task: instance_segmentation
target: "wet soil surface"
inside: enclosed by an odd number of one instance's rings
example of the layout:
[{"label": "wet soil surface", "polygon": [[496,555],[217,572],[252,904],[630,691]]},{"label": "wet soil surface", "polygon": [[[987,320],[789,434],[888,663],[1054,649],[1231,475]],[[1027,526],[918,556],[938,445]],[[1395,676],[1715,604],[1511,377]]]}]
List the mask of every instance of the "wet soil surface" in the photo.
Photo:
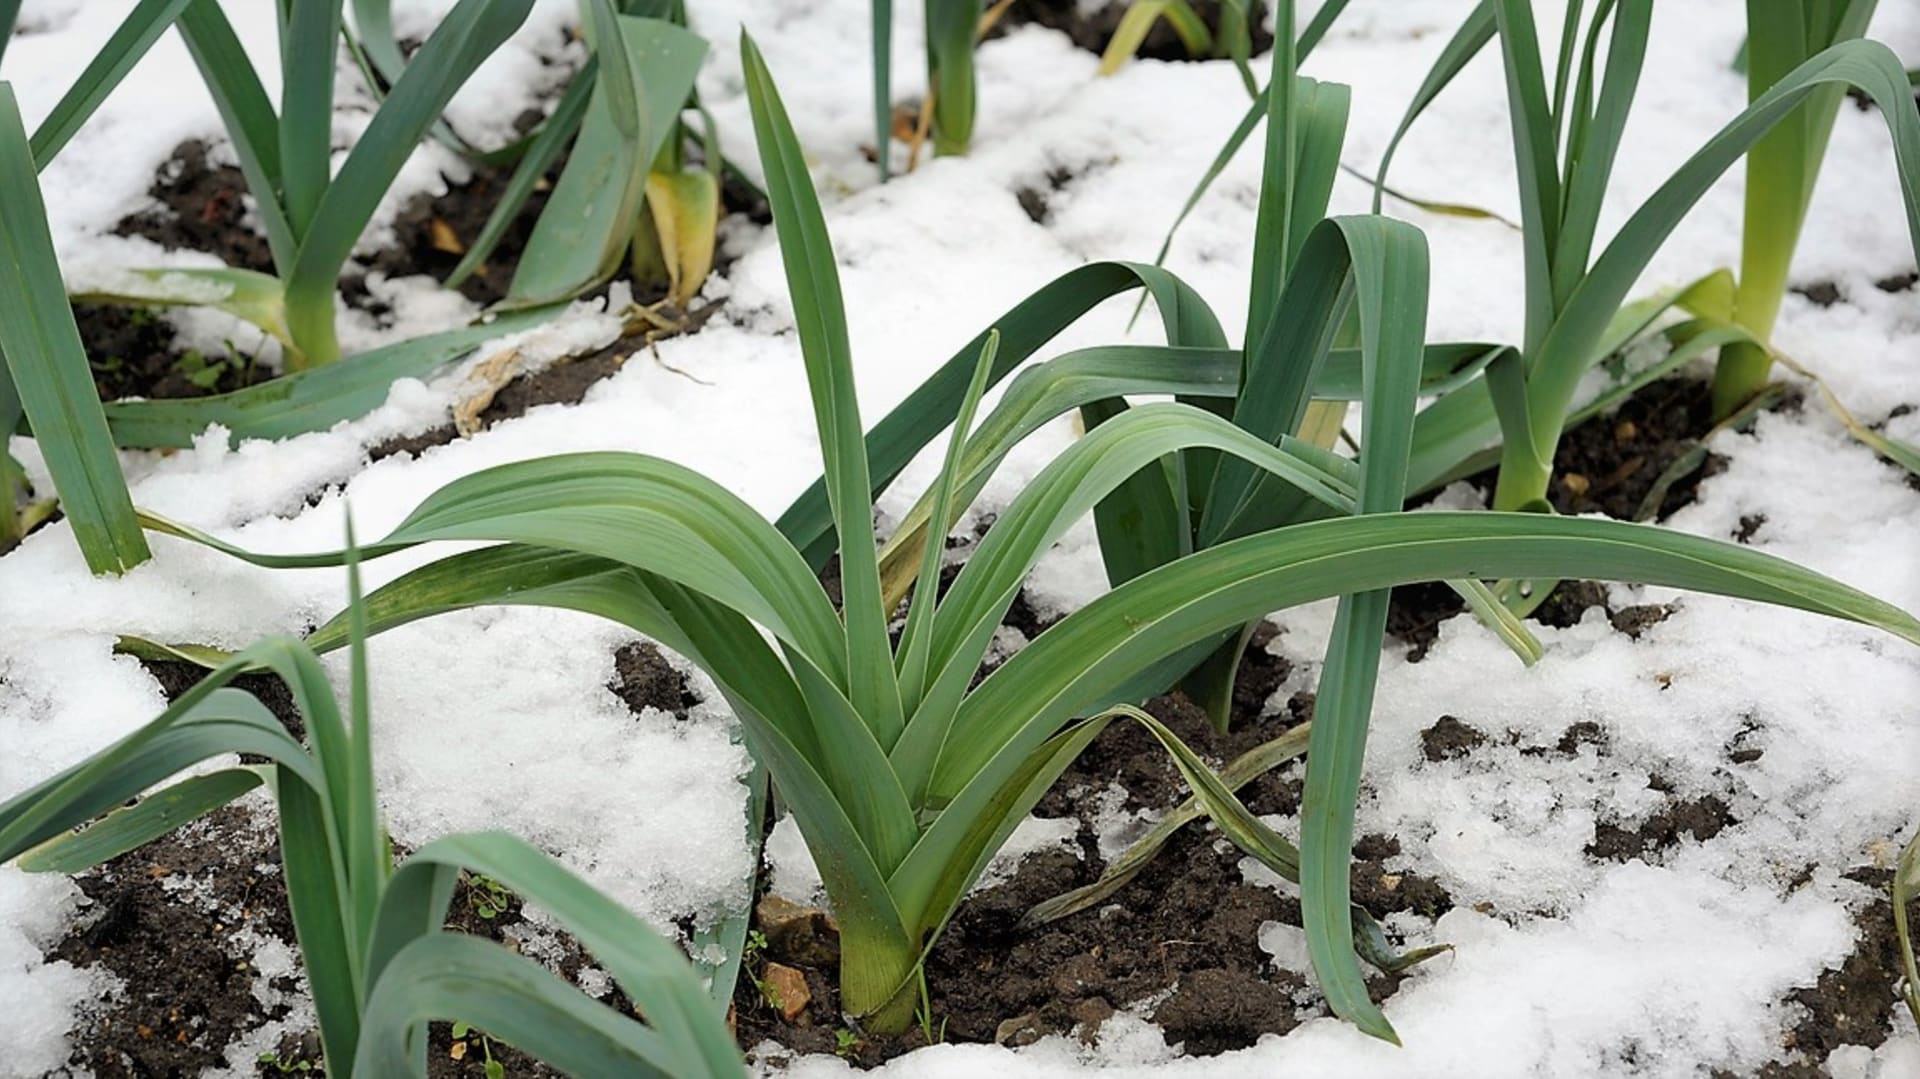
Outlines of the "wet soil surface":
[{"label": "wet soil surface", "polygon": [[[1021,25],[1034,24],[1065,33],[1077,47],[1098,54],[1103,53],[1130,5],[1123,3],[1109,3],[1096,8],[1082,0],[1013,0],[989,38]],[[1173,27],[1164,19],[1157,20],[1135,55],[1158,60],[1209,59],[1191,56]],[[1272,47],[1272,36],[1266,28],[1268,9],[1264,0],[1253,0],[1248,20],[1251,40],[1251,54],[1257,56]],[[1190,6],[1211,32],[1218,33],[1222,0],[1193,0]]]},{"label": "wet soil surface", "polygon": [[[1138,1008],[1192,1055],[1210,1055],[1251,1045],[1265,1033],[1284,1033],[1325,1009],[1301,975],[1278,967],[1257,942],[1266,923],[1300,924],[1298,901],[1242,879],[1242,855],[1201,824],[1188,825],[1140,875],[1104,903],[1044,926],[1025,929],[1020,920],[1035,904],[1096,880],[1103,868],[1093,821],[1104,813],[1170,808],[1187,792],[1153,736],[1133,724],[1110,726],[1035,809],[1039,816],[1077,820],[1077,851],[1050,848],[1027,856],[1010,880],[969,897],[931,955],[927,972],[933,1022],[947,1041],[1026,1044],[1048,1034],[1075,1032],[1087,1038],[1118,1009]],[[867,1067],[925,1044],[919,1029],[898,1037],[861,1037],[840,1026],[833,970],[809,966],[801,957],[771,953],[761,959],[786,963],[803,972],[812,1004],[795,1023],[784,1022],[754,979],[743,979],[734,1000],[741,1044],[750,1047],[768,1038],[797,1053],[837,1052]],[[1274,631],[1266,625],[1242,666],[1233,732],[1216,737],[1201,710],[1177,692],[1154,699],[1147,708],[1217,765],[1309,718],[1313,700],[1306,693],[1265,707],[1290,665],[1263,647]],[[1356,845],[1355,898],[1380,915],[1407,909],[1431,918],[1451,908],[1451,899],[1438,883],[1387,865],[1401,852],[1391,837],[1367,835]],[[1259,778],[1240,792],[1256,813],[1296,813],[1301,795],[1301,773],[1294,767]],[[1392,994],[1398,979],[1377,975],[1372,985],[1377,998]]]}]

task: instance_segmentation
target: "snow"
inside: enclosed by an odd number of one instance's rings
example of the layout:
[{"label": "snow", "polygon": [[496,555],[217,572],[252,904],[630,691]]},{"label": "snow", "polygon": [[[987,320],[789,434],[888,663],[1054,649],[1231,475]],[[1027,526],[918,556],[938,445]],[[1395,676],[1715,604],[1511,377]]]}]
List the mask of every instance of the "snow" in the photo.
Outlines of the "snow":
[{"label": "snow", "polygon": [[[1358,827],[1402,840],[1395,866],[1438,878],[1459,905],[1436,923],[1395,919],[1412,944],[1450,941],[1456,950],[1419,968],[1385,1007],[1407,1045],[1395,1051],[1323,1018],[1236,1054],[1185,1059],[1142,1017],[1122,1011],[1091,1047],[1059,1037],[1022,1049],[937,1045],[889,1063],[882,1076],[1489,1076],[1750,1073],[1774,1057],[1795,1017],[1782,999],[1852,950],[1851,915],[1870,895],[1840,872],[1873,861],[1920,822],[1920,657],[1889,637],[1807,615],[1662,590],[1614,587],[1614,605],[1678,602],[1671,617],[1631,641],[1597,620],[1538,632],[1547,656],[1529,671],[1470,619],[1454,618],[1418,665],[1391,651],[1382,671]],[[983,46],[977,149],[880,186],[860,147],[872,139],[861,0],[712,0],[693,6],[714,51],[699,83],[732,158],[757,169],[737,57],[742,21],[764,49],[815,169],[841,265],[865,415],[870,423],[1010,304],[1083,260],[1150,257],[1183,196],[1245,106],[1230,65],[1134,62],[1108,80],[1059,34],[1023,27]],[[605,688],[626,633],[585,616],[512,607],[445,616],[386,634],[371,645],[378,780],[395,838],[412,846],[458,828],[507,827],[544,846],[664,930],[741,902],[750,858],[738,840],[746,760],[711,686],[687,722],[631,713]],[[368,446],[437,425],[474,388],[467,371],[513,348],[529,366],[614,339],[618,311],[586,304],[553,326],[488,346],[460,370],[397,385],[383,409],[324,433],[231,448],[217,431],[186,453],[124,455],[137,503],[259,550],[336,547],[349,507],[362,537],[380,534],[444,482],[499,463],[591,448],[654,452],[695,466],[773,516],[819,472],[786,288],[770,233],[733,220],[723,241],[740,258],[705,294],[727,304],[701,332],[638,355],[574,406],[546,406],[447,447],[366,464]],[[334,571],[265,572],[162,538],[154,562],[114,581],[88,578],[65,525],[52,525],[0,561],[0,791],[8,796],[135,728],[164,706],[153,679],[110,648],[117,632],[236,646],[268,633],[296,633],[338,609],[345,583]],[[1812,399],[1712,445],[1729,463],[1669,525],[1722,539],[1764,514],[1751,544],[1920,610],[1920,494],[1860,446]],[[1912,270],[1884,126],[1876,114],[1843,105],[1793,280],[1835,282],[1843,299],[1827,308],[1790,294],[1776,336],[1870,424],[1920,400],[1920,299],[1874,283]],[[219,121],[181,45],[169,34],[43,176],[68,283],[91,288],[127,267],[208,264],[108,230],[144,205],[154,171],[184,138],[221,142]],[[1740,106],[1745,86],[1726,66],[1742,33],[1739,3],[1658,4],[1652,48],[1601,228],[1604,235]],[[71,884],[0,868],[0,1075],[38,1075],[66,1060],[66,1040],[101,977],[44,957],[82,902]],[[1355,3],[1303,70],[1355,88],[1346,161],[1368,170],[1467,0]],[[1490,54],[1467,68],[1401,148],[1392,180],[1409,192],[1517,215],[1500,66]],[[1429,215],[1389,202],[1426,230],[1434,252],[1433,339],[1515,339],[1521,326],[1518,237],[1499,223]],[[581,56],[564,35],[576,5],[542,0],[525,27],[453,104],[456,128],[495,146]],[[1259,160],[1250,150],[1228,167],[1174,244],[1169,265],[1212,302],[1231,334],[1242,323]],[[121,16],[116,5],[30,0],[2,65],[32,125]],[[1632,828],[1675,798],[1722,798],[1733,823],[1639,862],[1597,862],[1583,851],[1598,821]],[[1679,229],[1636,295],[1736,261],[1741,179],[1736,169]],[[367,287],[395,309],[390,325],[345,319],[342,340],[355,349],[464,323],[473,307],[423,279],[373,276]],[[1041,566],[1029,591],[1044,615],[1070,611],[1104,589],[1092,528],[1082,523]],[[1312,688],[1333,608],[1328,602],[1277,614],[1273,649],[1294,664],[1283,694]],[[362,243],[376,250],[401,204],[467,176],[457,156],[433,143],[417,151]],[[1834,1075],[1920,1076],[1920,1034],[1899,1008],[1887,1043],[1835,1052]],[[975,513],[996,510],[1074,436],[1064,422],[1040,432],[1005,463]],[[774,891],[812,902],[819,877],[785,821],[767,844]],[[1418,734],[1445,713],[1488,733],[1489,744],[1461,760],[1426,761]],[[895,95],[920,94],[918,5],[896,4]],[[226,4],[273,92],[271,5]],[[1910,62],[1920,55],[1920,8],[1883,3],[1874,32]],[[1132,300],[1118,300],[1067,332],[1049,353],[1120,338]],[[914,463],[880,509],[895,521],[934,474],[931,458]],[[343,75],[336,147],[365,126],[367,102]],[[1297,932],[1270,925],[1261,942],[1287,970],[1305,968]],[[416,0],[395,12],[402,36],[421,32],[450,0]],[[235,324],[202,313],[176,317],[193,340],[217,343]],[[372,585],[439,552],[408,552],[367,565]],[[1542,752],[1578,722],[1601,734],[1572,753]],[[1367,185],[1342,177],[1335,212],[1366,210]],[[797,1060],[791,1076],[847,1075],[843,1060]],[[1045,222],[1031,221],[1014,195],[1028,186],[1047,195]],[[1889,434],[1920,440],[1917,412],[1891,420]],[[1026,823],[1033,850],[1059,841],[1045,823]],[[15,438],[12,451],[44,482],[31,442]],[[1762,755],[1737,765],[1726,754],[1735,740]]]}]

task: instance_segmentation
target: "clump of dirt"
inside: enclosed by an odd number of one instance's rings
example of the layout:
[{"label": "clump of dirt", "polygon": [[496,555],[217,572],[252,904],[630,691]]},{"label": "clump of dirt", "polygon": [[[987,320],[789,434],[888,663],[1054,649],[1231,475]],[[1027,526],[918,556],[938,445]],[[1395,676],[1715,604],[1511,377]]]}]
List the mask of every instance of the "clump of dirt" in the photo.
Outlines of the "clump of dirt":
[{"label": "clump of dirt", "polygon": [[1790,291],[1803,297],[1817,306],[1824,308],[1830,307],[1845,300],[1845,295],[1837,283],[1832,281],[1821,281],[1805,285],[1791,286]]},{"label": "clump of dirt", "polygon": [[1725,746],[1726,757],[1729,763],[1740,765],[1748,764],[1758,760],[1764,755],[1764,748],[1752,743],[1763,729],[1750,718]]},{"label": "clump of dirt", "polygon": [[1421,662],[1437,641],[1441,623],[1465,610],[1465,603],[1443,582],[1420,582],[1391,589],[1386,632],[1408,646],[1405,658],[1410,662]]},{"label": "clump of dirt", "polygon": [[[69,935],[49,955],[81,967],[101,966],[125,984],[74,1037],[76,1049],[69,1063],[103,1077],[189,1076],[211,1067],[249,1064],[227,1058],[228,1048],[241,1033],[288,1014],[291,1005],[262,1006],[253,993],[260,974],[251,966],[254,945],[247,939],[272,938],[290,946],[294,938],[275,835],[243,809],[229,807],[75,878],[90,904]],[[270,988],[286,994],[297,988],[292,978],[275,978]]]},{"label": "clump of dirt", "polygon": [[1638,640],[1648,629],[1667,620],[1676,609],[1670,604],[1642,604],[1609,611],[1609,621],[1614,628],[1631,639]]},{"label": "clump of dirt", "polygon": [[[1168,808],[1188,793],[1154,737],[1135,724],[1109,726],[1034,809],[1039,816],[1078,819],[1080,852],[1052,848],[1029,855],[1009,880],[968,897],[927,963],[933,1022],[948,1041],[1025,1044],[1048,1034],[1075,1032],[1087,1038],[1116,1010],[1139,1006],[1191,1055],[1208,1055],[1243,1047],[1323,1013],[1298,974],[1276,968],[1257,942],[1266,922],[1300,923],[1298,901],[1241,879],[1242,854],[1201,824],[1182,829],[1149,867],[1104,904],[1036,928],[1021,923],[1034,904],[1096,880],[1102,870],[1093,821],[1113,809]],[[752,978],[743,978],[735,999],[740,1043],[751,1047],[769,1038],[798,1053],[839,1052],[862,1066],[875,1065],[925,1043],[918,1029],[898,1037],[863,1037],[838,1026],[837,971],[803,968],[812,1002],[803,1025],[783,1023]],[[1155,698],[1146,707],[1216,766],[1279,734],[1311,714],[1311,695],[1301,695],[1270,714],[1262,706],[1285,676],[1278,660],[1255,646],[1242,665],[1232,733],[1216,737],[1202,710],[1177,692]],[[1387,870],[1401,848],[1390,836],[1365,836],[1356,846],[1355,895],[1379,915],[1409,909],[1430,917],[1451,907],[1451,899],[1441,885],[1416,873]],[[1239,793],[1256,813],[1293,813],[1298,807],[1301,775],[1296,767],[1256,779]],[[1390,995],[1398,980],[1380,975],[1371,983],[1376,996]],[[1127,793],[1121,806],[1112,805],[1116,785]],[[1263,645],[1273,631],[1268,627],[1254,638]]]},{"label": "clump of dirt", "polygon": [[1566,727],[1554,746],[1555,751],[1566,756],[1577,756],[1584,746],[1592,746],[1598,754],[1610,750],[1610,738],[1606,730],[1592,720],[1580,720]]},{"label": "clump of dirt", "polygon": [[1054,195],[1063,190],[1073,178],[1073,173],[1061,166],[1049,169],[1045,177],[1045,186],[1024,186],[1015,191],[1016,198],[1022,209],[1035,224],[1046,225],[1051,217],[1050,205]]},{"label": "clump of dirt", "polygon": [[1569,628],[1580,623],[1590,609],[1599,608],[1616,631],[1634,640],[1639,639],[1648,629],[1665,621],[1676,610],[1672,605],[1658,604],[1633,605],[1617,609],[1611,606],[1606,586],[1594,581],[1568,581],[1560,584],[1531,616],[1537,622],[1558,628]]},{"label": "clump of dirt", "polygon": [[703,699],[692,691],[686,675],[671,663],[656,645],[649,642],[636,642],[622,647],[615,654],[615,679],[608,686],[636,715],[652,707],[685,721],[689,710]]},{"label": "clump of dirt", "polygon": [[1530,616],[1537,622],[1557,628],[1569,628],[1581,622],[1587,609],[1594,607],[1607,608],[1607,590],[1605,585],[1592,581],[1567,581],[1559,584]]},{"label": "clump of dirt", "polygon": [[1388,835],[1368,834],[1355,842],[1352,879],[1353,901],[1380,918],[1393,913],[1410,912],[1429,919],[1436,919],[1451,910],[1454,906],[1450,893],[1436,881],[1416,873],[1387,871],[1384,864],[1402,854],[1399,840]]},{"label": "clump of dirt", "polygon": [[1619,862],[1648,858],[1679,844],[1683,836],[1690,836],[1697,841],[1710,840],[1728,826],[1737,822],[1726,802],[1717,795],[1707,794],[1695,798],[1681,799],[1669,797],[1667,805],[1650,816],[1638,826],[1630,828],[1604,821],[1596,823],[1594,840],[1584,849],[1588,855],[1597,859]]},{"label": "clump of dirt", "polygon": [[183,249],[212,254],[230,267],[273,274],[272,252],[264,235],[246,223],[247,203],[252,197],[241,169],[230,165],[215,165],[209,160],[207,143],[191,139],[179,145],[159,171],[149,193],[161,206],[140,211],[115,224],[114,235],[147,237],[168,250]]},{"label": "clump of dirt", "polygon": [[1189,1055],[1210,1056],[1246,1046],[1248,1032],[1284,1032],[1298,1025],[1292,995],[1305,984],[1303,979],[1289,971],[1263,977],[1246,971],[1211,967],[1195,970],[1181,978],[1168,998],[1154,1009],[1151,1020],[1162,1027],[1167,1041],[1183,1043]]},{"label": "clump of dirt", "polygon": [[1442,715],[1432,726],[1421,732],[1423,755],[1430,762],[1437,762],[1464,757],[1487,742],[1486,734],[1451,715]]},{"label": "clump of dirt", "polygon": [[[997,36],[1019,25],[1034,24],[1065,33],[1077,47],[1098,54],[1103,53],[1130,4],[1121,3],[1089,4],[1082,0],[1014,0],[988,37]],[[1166,19],[1159,19],[1147,35],[1136,55],[1159,60],[1209,59],[1192,56]],[[1272,34],[1267,30],[1268,8],[1264,0],[1252,0],[1248,17],[1252,55],[1259,55],[1272,47]],[[1211,31],[1219,31],[1222,0],[1192,0],[1191,8]]]}]

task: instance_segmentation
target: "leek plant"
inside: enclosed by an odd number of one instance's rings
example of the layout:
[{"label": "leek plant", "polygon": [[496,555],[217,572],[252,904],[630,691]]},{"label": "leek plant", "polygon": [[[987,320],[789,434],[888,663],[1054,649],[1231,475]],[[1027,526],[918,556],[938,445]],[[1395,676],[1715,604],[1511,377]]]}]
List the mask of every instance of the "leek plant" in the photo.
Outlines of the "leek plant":
[{"label": "leek plant", "polygon": [[[1885,45],[1865,40],[1840,41],[1782,73],[1770,60],[1771,86],[1696,152],[1635,211],[1594,258],[1599,214],[1644,60],[1652,11],[1652,0],[1603,0],[1588,13],[1582,0],[1568,2],[1550,87],[1531,5],[1521,0],[1482,0],[1440,54],[1390,142],[1375,181],[1383,186],[1396,147],[1419,115],[1481,48],[1498,36],[1505,66],[1522,216],[1525,269],[1525,328],[1519,349],[1487,366],[1481,389],[1444,396],[1423,412],[1416,431],[1412,487],[1427,490],[1484,466],[1492,444],[1499,444],[1494,509],[1545,511],[1555,450],[1564,428],[1688,359],[1755,335],[1712,318],[1654,330],[1654,320],[1667,309],[1721,308],[1725,283],[1717,274],[1649,302],[1625,303],[1627,293],[1675,227],[1727,168],[1784,124],[1804,124],[1802,107],[1849,85],[1876,101],[1892,135],[1910,238],[1920,253],[1920,123],[1902,67]],[[1634,341],[1658,333],[1672,348],[1653,370],[1612,371],[1597,394],[1587,379],[1594,367]]]},{"label": "leek plant", "polygon": [[[1255,234],[1273,239],[1255,245],[1243,345],[1233,349],[1210,314],[1166,348],[1085,349],[1023,372],[963,453],[963,489],[969,501],[1013,446],[1057,413],[1078,406],[1089,428],[1126,411],[1125,393],[1171,394],[1230,419],[1236,426],[1270,444],[1288,438],[1323,451],[1331,449],[1348,408],[1365,384],[1360,349],[1330,349],[1304,334],[1303,323],[1280,316],[1290,275],[1298,268],[1313,227],[1325,218],[1348,120],[1349,88],[1297,77],[1291,3],[1276,6],[1276,44],[1270,89],[1260,94],[1267,134]],[[1331,508],[1296,492],[1253,489],[1250,473],[1201,447],[1143,471],[1100,503],[1095,515],[1109,583],[1116,585],[1195,550],[1276,526],[1324,517]],[[1226,637],[1181,686],[1222,731],[1230,721],[1234,678],[1251,624]],[[918,567],[931,522],[931,494],[913,507],[883,553],[883,599],[888,608],[904,597]],[[1440,393],[1469,379],[1503,350],[1494,345],[1450,344],[1428,349],[1421,365],[1421,393]],[[1483,585],[1465,580],[1451,583],[1530,663],[1539,646]],[[1337,295],[1328,291],[1310,302],[1320,307],[1333,307]],[[1319,344],[1325,364],[1304,362]],[[1345,325],[1338,341],[1350,345],[1354,326]],[[933,531],[943,534],[952,521],[943,519]]]},{"label": "leek plant", "polygon": [[[312,370],[227,394],[188,400],[140,400],[100,404],[48,228],[36,165],[56,151],[85,109],[71,105],[74,101],[103,95],[108,80],[92,67],[30,141],[9,84],[0,81],[0,436],[34,434],[88,567],[95,573],[119,573],[147,559],[147,550],[120,469],[116,448],[185,448],[211,423],[225,424],[233,438],[277,438],[327,427],[380,405],[394,379],[420,376],[466,353],[486,340],[543,322],[553,311],[539,310],[511,315],[487,324],[424,337],[365,353],[350,363]],[[52,499],[28,500],[24,472],[0,446],[0,551],[9,548],[52,511]]]},{"label": "leek plant", "polygon": [[356,242],[402,166],[461,84],[525,20],[532,0],[460,0],[423,44],[405,74],[395,82],[336,174],[331,166],[336,47],[342,36],[342,0],[288,0],[280,5],[281,96],[276,110],[217,0],[141,0],[33,137],[33,159],[43,168],[167,26],[178,28],[223,118],[271,250],[276,274],[229,268],[131,271],[126,285],[90,298],[122,302],[216,307],[258,326],[283,343],[286,369],[297,371],[341,359],[335,324],[337,279]]},{"label": "leek plant", "polygon": [[[975,118],[976,98],[974,50],[982,30],[982,0],[923,0],[927,89],[922,105],[922,124],[931,136],[936,155],[964,154],[970,146]],[[875,143],[882,180],[889,175],[893,120],[891,94],[892,0],[872,0],[870,9]]]},{"label": "leek plant", "polygon": [[[365,619],[373,632],[451,610],[494,603],[564,607],[610,617],[684,655],[712,675],[814,854],[842,932],[841,1000],[852,1018],[879,1032],[907,1026],[923,957],[996,850],[1070,762],[1115,718],[1147,723],[1229,839],[1301,885],[1312,962],[1332,1008],[1380,1038],[1395,1035],[1366,992],[1359,956],[1392,970],[1419,956],[1393,957],[1373,920],[1350,906],[1348,871],[1355,801],[1388,590],[1408,581],[1556,574],[1689,587],[1778,603],[1875,625],[1920,644],[1920,622],[1893,607],[1755,550],[1626,523],[1517,514],[1400,513],[1422,358],[1426,284],[1425,242],[1413,227],[1374,216],[1320,222],[1306,237],[1274,321],[1302,326],[1300,368],[1317,369],[1349,307],[1356,309],[1364,441],[1357,462],[1283,436],[1275,445],[1204,409],[1174,401],[1131,408],[1101,423],[1044,469],[998,518],[943,597],[936,582],[940,544],[927,544],[898,644],[891,641],[872,524],[873,497],[913,438],[880,429],[863,438],[836,266],[798,142],[757,48],[743,36],[746,81],[825,461],[824,540],[808,500],[776,527],[715,481],[666,460],[626,453],[575,454],[496,467],[444,486],[365,553],[372,558],[443,540],[493,543],[416,568],[367,598]],[[1261,825],[1180,741],[1130,704],[1171,685],[1227,633],[1270,610],[1341,596],[1312,734],[1301,849]],[[1226,541],[1138,575],[1055,625],[973,687],[997,627],[1031,567],[1071,524],[1144,469],[1193,448],[1207,448],[1252,493],[1263,475],[1328,507],[1334,515]],[[961,485],[961,447],[1004,340],[990,329],[968,366],[932,516],[945,521]],[[149,515],[147,526],[271,568],[341,564],[352,553],[256,554]],[[840,552],[844,606],[836,612],[805,552]],[[1093,267],[1049,291],[1057,306],[1112,284],[1112,267]],[[308,637],[319,650],[354,638],[352,609]],[[1035,334],[1039,313],[1016,309],[1022,336]],[[1142,270],[1172,300],[1182,293]],[[1076,310],[1051,311],[1056,329]]]},{"label": "leek plant", "polygon": [[[1813,93],[1806,102],[1754,145],[1747,155],[1741,259],[1734,308],[1735,323],[1758,340],[1731,343],[1722,350],[1715,368],[1712,400],[1716,419],[1731,415],[1766,385],[1772,362],[1766,344],[1786,289],[1792,258],[1844,93],[1842,85],[1828,85]],[[1837,43],[1862,37],[1878,0],[1795,0],[1786,4],[1747,0],[1748,40],[1744,55],[1750,102],[1759,99],[1780,79],[1812,56]]]},{"label": "leek plant", "polygon": [[[506,307],[536,306],[571,298],[604,283],[626,260],[639,283],[664,288],[670,301],[683,307],[699,290],[712,267],[724,162],[711,116],[700,104],[693,84],[707,44],[688,30],[683,0],[587,0],[582,5],[592,54],[535,134],[514,149],[519,159],[498,203],[447,281],[454,288],[485,264],[529,198],[564,152],[571,156],[515,270]],[[397,83],[409,66],[391,29],[390,0],[353,0],[362,51],[376,81]],[[703,166],[690,169],[685,156],[690,141],[702,147]],[[686,107],[699,112],[699,134],[680,117]],[[453,141],[467,155],[489,161],[486,155]]]},{"label": "leek plant", "polygon": [[[514,836],[498,832],[454,834],[429,843],[395,868],[374,787],[363,625],[356,578],[348,619],[353,626],[349,713],[343,717],[316,654],[295,640],[267,640],[235,655],[145,727],[0,805],[0,862],[16,859],[28,871],[76,873],[140,846],[263,785],[276,799],[286,891],[330,1076],[426,1076],[428,1021],[464,1021],[573,1075],[746,1076],[723,1015],[674,944],[545,853]],[[544,967],[494,942],[442,929],[461,873],[483,874],[551,913],[607,968],[645,1022],[589,998]],[[311,748],[303,747],[255,697],[227,684],[248,669],[269,669],[286,684],[307,725]],[[199,769],[234,753],[257,755],[269,763]],[[174,781],[128,805],[122,803],[167,780]]]},{"label": "leek plant", "polygon": [[[224,424],[235,438],[275,438],[324,428],[381,404],[395,378],[423,376],[489,339],[535,325],[554,312],[540,309],[372,350],[348,364],[319,367],[232,393],[189,400],[99,402],[52,247],[36,175],[55,157],[157,38],[176,24],[212,84],[249,177],[285,281],[234,269],[130,272],[140,302],[167,299],[216,305],[268,328],[288,344],[288,362],[295,367],[333,350],[333,283],[353,242],[417,138],[411,134],[524,17],[525,4],[464,0],[422,50],[419,73],[393,93],[343,167],[329,182],[332,50],[304,48],[288,67],[282,117],[275,117],[218,4],[209,0],[140,0],[29,139],[9,87],[0,106],[0,233],[11,242],[0,262],[0,435],[35,434],[88,565],[96,572],[121,572],[147,557],[113,448],[184,448],[211,423]],[[0,550],[9,547],[51,511],[52,499],[29,500],[19,463],[0,452]],[[327,21],[327,3],[290,4],[287,36]]]}]

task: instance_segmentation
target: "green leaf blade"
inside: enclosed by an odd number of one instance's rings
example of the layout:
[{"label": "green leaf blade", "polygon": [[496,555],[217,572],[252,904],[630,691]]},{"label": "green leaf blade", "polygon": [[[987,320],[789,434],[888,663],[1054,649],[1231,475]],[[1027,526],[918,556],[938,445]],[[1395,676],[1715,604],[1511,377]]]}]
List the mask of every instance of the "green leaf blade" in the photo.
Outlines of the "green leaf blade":
[{"label": "green leaf blade", "polygon": [[121,574],[150,558],[150,552],[138,524],[91,375],[91,371],[62,282],[35,167],[11,85],[0,82],[0,361],[7,365],[25,415],[39,433],[39,444],[88,567],[95,574]]}]

